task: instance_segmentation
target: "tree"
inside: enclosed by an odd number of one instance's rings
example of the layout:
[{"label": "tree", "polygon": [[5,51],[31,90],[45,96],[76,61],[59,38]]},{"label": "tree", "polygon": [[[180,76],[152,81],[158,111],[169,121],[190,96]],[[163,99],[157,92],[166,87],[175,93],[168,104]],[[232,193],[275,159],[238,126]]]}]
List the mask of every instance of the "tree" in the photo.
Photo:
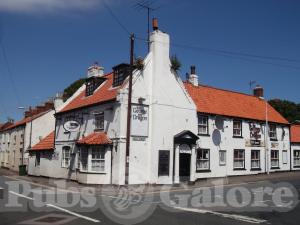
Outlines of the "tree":
[{"label": "tree", "polygon": [[82,78],[77,80],[71,84],[66,88],[65,87],[64,92],[63,97],[65,102],[68,98],[69,98],[84,84],[86,79],[84,78]]},{"label": "tree", "polygon": [[179,71],[181,67],[181,63],[177,56],[176,55],[172,55],[174,56],[171,56],[171,67],[174,71],[178,72]]},{"label": "tree", "polygon": [[297,120],[300,120],[300,104],[297,104],[291,101],[278,99],[271,99],[273,100],[269,100],[269,104],[274,108],[284,117],[290,122],[293,122]]}]

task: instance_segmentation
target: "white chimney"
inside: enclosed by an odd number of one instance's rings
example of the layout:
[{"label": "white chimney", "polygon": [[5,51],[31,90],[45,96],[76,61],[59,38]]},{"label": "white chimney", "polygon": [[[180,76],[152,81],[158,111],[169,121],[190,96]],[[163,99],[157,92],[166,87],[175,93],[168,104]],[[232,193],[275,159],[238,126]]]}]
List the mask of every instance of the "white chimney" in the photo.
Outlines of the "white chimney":
[{"label": "white chimney", "polygon": [[198,86],[198,76],[196,74],[196,68],[193,64],[193,66],[191,66],[191,71],[189,76],[188,81],[195,86]]},{"label": "white chimney", "polygon": [[96,62],[95,64],[89,67],[88,69],[87,76],[88,78],[93,77],[100,77],[104,75],[104,68],[99,66]]},{"label": "white chimney", "polygon": [[57,93],[54,99],[54,108],[57,109],[62,105],[63,105],[64,101],[63,100],[63,95],[61,93]]}]

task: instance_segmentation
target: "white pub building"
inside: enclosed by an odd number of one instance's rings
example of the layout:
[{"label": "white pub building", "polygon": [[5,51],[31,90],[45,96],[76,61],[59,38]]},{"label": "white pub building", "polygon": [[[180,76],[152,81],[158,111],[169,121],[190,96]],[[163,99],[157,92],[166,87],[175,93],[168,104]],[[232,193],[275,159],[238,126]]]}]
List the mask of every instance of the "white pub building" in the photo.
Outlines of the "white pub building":
[{"label": "white pub building", "polygon": [[[126,158],[126,145],[128,94],[128,76],[131,68],[126,64],[121,64],[114,67],[111,73],[105,74],[102,67],[95,65],[89,68],[86,82],[74,95],[69,103],[60,111],[56,113],[56,123],[55,130],[45,139],[31,149],[30,153],[29,174],[76,180],[81,183],[94,184],[170,184],[185,181],[194,181],[200,178],[219,177],[254,174],[277,171],[290,170],[290,139],[288,122],[263,99],[263,91],[261,87],[257,87],[253,96],[206,86],[198,84],[198,77],[193,66],[187,81],[183,82],[179,76],[172,68],[169,56],[169,35],[155,28],[150,37],[150,51],[144,60],[143,67],[134,71],[133,76],[131,130],[129,154]],[[126,159],[129,164],[128,174],[125,173]]]}]

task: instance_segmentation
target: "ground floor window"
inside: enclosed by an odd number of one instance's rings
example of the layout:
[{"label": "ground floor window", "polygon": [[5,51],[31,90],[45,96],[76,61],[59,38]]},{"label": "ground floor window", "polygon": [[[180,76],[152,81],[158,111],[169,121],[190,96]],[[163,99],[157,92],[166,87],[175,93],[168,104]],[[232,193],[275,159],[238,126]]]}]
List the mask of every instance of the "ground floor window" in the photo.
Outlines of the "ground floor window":
[{"label": "ground floor window", "polygon": [[293,154],[294,156],[294,167],[300,167],[300,150],[294,150]]},{"label": "ground floor window", "polygon": [[104,172],[105,170],[105,150],[104,146],[98,146],[96,147],[92,147],[91,158],[91,171],[96,172]]},{"label": "ground floor window", "polygon": [[62,167],[66,168],[69,167],[70,163],[70,158],[71,148],[68,146],[63,146],[62,151]]},{"label": "ground floor window", "polygon": [[36,152],[36,155],[35,166],[40,166],[40,152]]},{"label": "ground floor window", "polygon": [[244,169],[245,167],[245,150],[241,149],[235,149],[234,152],[234,169]]},{"label": "ground floor window", "polygon": [[226,150],[220,150],[219,153],[219,165],[221,166],[225,166],[226,164]]},{"label": "ground floor window", "polygon": [[78,169],[83,172],[92,172],[101,173],[105,172],[105,159],[106,151],[105,146],[94,146],[92,147],[81,147],[78,154]]},{"label": "ground floor window", "polygon": [[260,167],[260,151],[258,150],[251,150],[251,169],[259,169]]},{"label": "ground floor window", "polygon": [[279,166],[279,151],[277,150],[271,150],[271,168],[278,168]]},{"label": "ground floor window", "polygon": [[208,170],[210,167],[210,156],[209,149],[197,149],[197,157],[196,166],[196,170]]},{"label": "ground floor window", "polygon": [[167,150],[159,150],[159,153],[158,176],[169,176],[169,168],[170,156],[170,152]]}]

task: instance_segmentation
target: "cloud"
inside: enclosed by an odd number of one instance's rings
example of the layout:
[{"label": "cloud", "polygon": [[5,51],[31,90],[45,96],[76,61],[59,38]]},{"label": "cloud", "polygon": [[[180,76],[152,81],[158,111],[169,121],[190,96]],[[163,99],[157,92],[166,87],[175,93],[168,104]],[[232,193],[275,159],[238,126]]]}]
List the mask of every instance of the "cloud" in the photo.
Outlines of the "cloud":
[{"label": "cloud", "polygon": [[103,0],[0,0],[0,11],[17,12],[39,12],[39,13],[55,11],[62,10],[66,10],[70,11],[77,10],[83,11],[81,10],[90,10],[98,7],[103,4]]}]

